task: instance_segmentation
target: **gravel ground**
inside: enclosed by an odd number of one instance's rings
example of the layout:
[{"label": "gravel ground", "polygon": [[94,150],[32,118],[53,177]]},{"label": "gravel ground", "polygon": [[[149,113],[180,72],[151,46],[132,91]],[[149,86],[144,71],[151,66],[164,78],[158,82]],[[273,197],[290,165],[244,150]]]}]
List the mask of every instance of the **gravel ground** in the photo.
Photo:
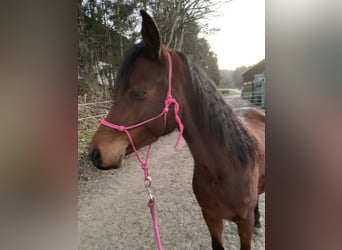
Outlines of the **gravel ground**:
[{"label": "gravel ground", "polygon": [[[134,155],[128,155],[125,160],[124,166],[119,170],[100,171],[93,166],[86,157],[80,157],[79,164],[79,196],[78,211],[79,249],[83,250],[128,249],[156,249],[149,209],[146,206],[148,197],[144,188],[143,173]],[[165,250],[174,249],[211,249],[210,236],[199,207],[192,191],[192,185],[193,161],[187,146],[183,140],[177,150],[172,149],[178,134],[175,132],[159,139],[152,147],[149,163],[151,176],[153,180],[152,189],[157,200],[156,209],[162,244]],[[265,195],[261,195],[259,201],[262,229],[253,236],[253,249],[265,249]],[[239,239],[236,224],[226,221],[224,231],[225,249],[239,249]],[[245,105],[236,97],[231,97],[227,99],[234,108]],[[139,151],[144,155],[146,147]],[[97,126],[96,122],[86,127]]]}]

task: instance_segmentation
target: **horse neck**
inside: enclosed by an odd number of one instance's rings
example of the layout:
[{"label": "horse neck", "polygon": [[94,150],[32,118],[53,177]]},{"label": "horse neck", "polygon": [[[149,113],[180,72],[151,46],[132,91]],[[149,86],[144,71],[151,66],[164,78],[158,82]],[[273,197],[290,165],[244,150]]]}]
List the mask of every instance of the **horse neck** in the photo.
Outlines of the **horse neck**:
[{"label": "horse neck", "polygon": [[[192,79],[183,84],[179,92],[182,93],[182,118],[184,125],[184,138],[188,145],[195,161],[196,162],[201,162],[216,161],[209,163],[213,165],[227,164],[231,165],[242,164],[247,164],[249,157],[254,155],[255,146],[253,140],[235,114],[230,106],[226,103],[221,95],[217,91],[214,85],[203,75],[199,75],[197,79],[193,77]],[[198,80],[198,82],[193,81]]]},{"label": "horse neck", "polygon": [[[194,92],[191,86],[191,82],[182,86],[184,86],[182,93],[184,93],[183,112],[182,118],[184,125],[184,132],[183,136],[189,147],[195,161],[199,162],[203,162],[210,158],[213,158],[217,154],[223,150],[219,150],[220,143],[215,135],[215,129],[210,122],[203,117],[200,117],[204,114],[200,110],[205,103],[201,103],[205,100],[199,98]],[[221,108],[226,108],[231,109],[225,105],[227,104],[216,105],[216,104],[224,101],[217,96],[210,100],[213,102],[207,104],[210,108],[213,116],[218,115],[218,113],[222,112]],[[232,111],[231,116],[227,118],[232,121],[236,118]],[[200,91],[205,91],[204,89]]]}]

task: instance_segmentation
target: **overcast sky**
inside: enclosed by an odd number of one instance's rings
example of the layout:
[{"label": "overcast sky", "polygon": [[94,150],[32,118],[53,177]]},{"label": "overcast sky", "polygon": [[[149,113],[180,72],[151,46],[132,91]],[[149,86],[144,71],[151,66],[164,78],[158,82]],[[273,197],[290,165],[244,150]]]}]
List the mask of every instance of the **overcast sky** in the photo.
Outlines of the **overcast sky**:
[{"label": "overcast sky", "polygon": [[240,66],[244,65],[248,66],[256,63],[265,58],[265,0],[234,0],[225,4],[221,9],[222,16],[221,16],[209,21],[210,27],[217,27],[221,29],[213,35],[206,37],[211,46],[212,51],[216,53],[218,57],[219,69],[228,69],[232,70]]}]

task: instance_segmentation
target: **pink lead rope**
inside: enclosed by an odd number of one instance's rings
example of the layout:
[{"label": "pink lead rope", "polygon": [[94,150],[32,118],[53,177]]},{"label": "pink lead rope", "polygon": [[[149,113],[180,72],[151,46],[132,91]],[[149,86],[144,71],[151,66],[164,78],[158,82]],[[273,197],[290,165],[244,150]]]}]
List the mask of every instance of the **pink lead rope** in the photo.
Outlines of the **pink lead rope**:
[{"label": "pink lead rope", "polygon": [[145,182],[145,186],[150,198],[148,202],[148,207],[150,208],[151,214],[157,246],[158,250],[162,250],[156,215],[154,207],[156,201],[151,192],[151,178],[148,171],[148,160],[152,144],[149,145],[147,151],[145,158],[145,162],[139,155],[136,148],[132,137],[129,130],[142,126],[163,116],[164,116],[164,122],[166,127],[166,122],[167,114],[169,110],[169,106],[173,104],[174,106],[174,116],[179,128],[179,134],[174,148],[177,148],[180,142],[183,133],[184,127],[179,116],[179,104],[176,99],[172,97],[172,91],[171,93],[172,85],[172,59],[169,51],[167,54],[168,63],[169,67],[168,72],[168,89],[164,105],[164,108],[160,114],[156,116],[139,123],[133,125],[127,126],[123,126],[111,123],[105,120],[101,120],[101,124],[108,127],[115,129],[119,131],[125,132],[130,142],[132,148],[144,172]]}]

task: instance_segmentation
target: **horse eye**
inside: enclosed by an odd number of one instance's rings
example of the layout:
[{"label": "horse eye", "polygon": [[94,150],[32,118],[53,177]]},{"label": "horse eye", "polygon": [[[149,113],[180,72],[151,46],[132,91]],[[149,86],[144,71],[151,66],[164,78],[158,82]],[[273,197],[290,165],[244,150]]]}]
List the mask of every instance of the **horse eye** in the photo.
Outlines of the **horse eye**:
[{"label": "horse eye", "polygon": [[132,91],[131,93],[130,91],[130,96],[135,99],[140,100],[144,99],[146,97],[147,93],[146,91]]}]

